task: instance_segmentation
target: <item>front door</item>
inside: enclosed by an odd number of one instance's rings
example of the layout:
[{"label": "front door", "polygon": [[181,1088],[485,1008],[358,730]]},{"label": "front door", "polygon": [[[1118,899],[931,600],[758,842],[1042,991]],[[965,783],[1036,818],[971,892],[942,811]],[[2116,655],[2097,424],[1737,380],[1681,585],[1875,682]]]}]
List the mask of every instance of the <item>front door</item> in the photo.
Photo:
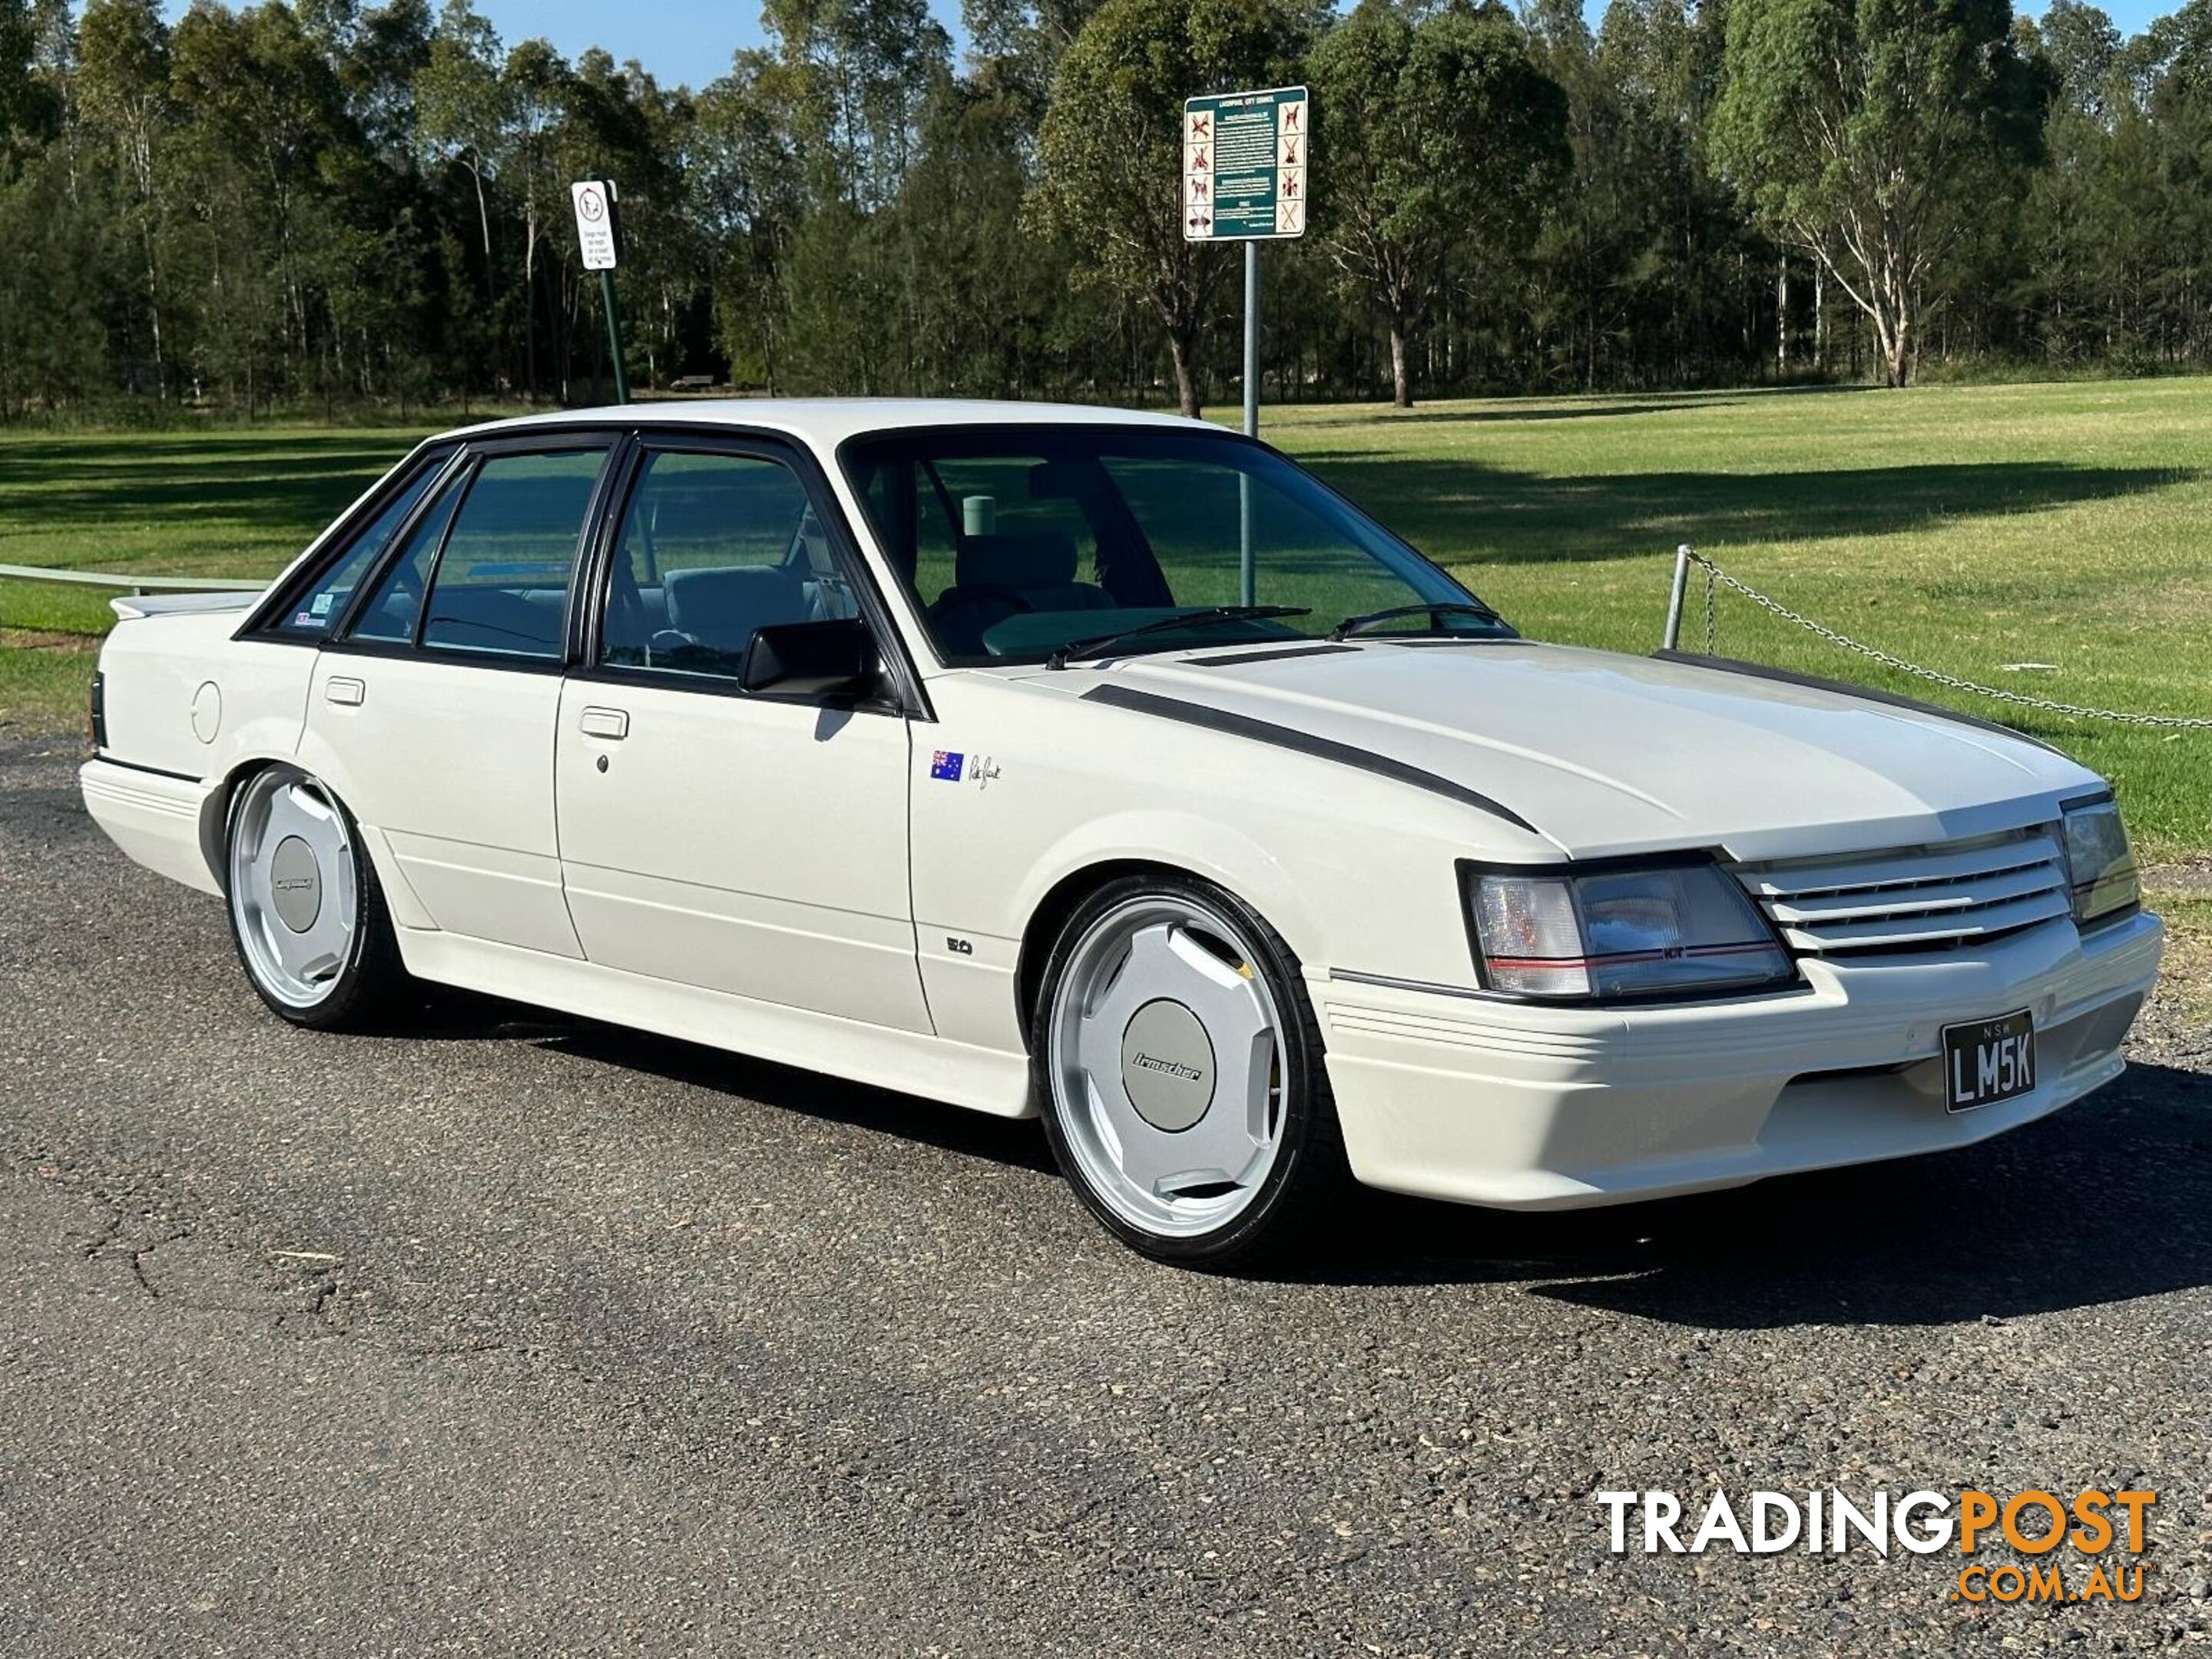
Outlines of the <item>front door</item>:
[{"label": "front door", "polygon": [[890,709],[831,708],[744,694],[737,676],[757,627],[856,614],[848,550],[829,547],[807,487],[787,458],[769,449],[648,441],[639,453],[601,582],[589,664],[562,689],[555,773],[561,861],[569,912],[589,960],[625,971],[904,1030],[931,1030],[919,975],[908,879],[908,720]]},{"label": "front door", "polygon": [[555,732],[560,714],[568,603],[581,530],[609,449],[604,440],[567,449],[472,455],[421,508],[374,582],[318,657],[301,753],[303,765],[331,783],[365,828],[389,849],[391,869],[404,887],[393,908],[458,935],[571,957],[582,954],[562,896],[554,815]]}]

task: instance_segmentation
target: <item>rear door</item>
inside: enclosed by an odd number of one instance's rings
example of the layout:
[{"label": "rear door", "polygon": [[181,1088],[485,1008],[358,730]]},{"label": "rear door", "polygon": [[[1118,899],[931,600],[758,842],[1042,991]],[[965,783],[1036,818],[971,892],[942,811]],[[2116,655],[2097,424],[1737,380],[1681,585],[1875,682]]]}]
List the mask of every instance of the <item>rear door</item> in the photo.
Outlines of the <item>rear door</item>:
[{"label": "rear door", "polygon": [[[857,615],[874,600],[810,463],[783,447],[685,436],[642,441],[608,533],[580,665],[562,691],[556,773],[562,865],[569,911],[588,958],[618,969],[901,1030],[931,1030],[919,977],[908,878],[908,720],[896,702],[859,708],[744,694],[737,678],[753,631],[763,625]],[[896,650],[878,615],[878,643]]]},{"label": "rear door", "polygon": [[396,915],[463,936],[575,957],[582,952],[562,898],[554,813],[554,744],[580,543],[615,445],[610,434],[481,445],[417,509],[319,657],[310,695],[301,761],[334,786],[370,835],[380,837],[403,887],[392,898]]}]

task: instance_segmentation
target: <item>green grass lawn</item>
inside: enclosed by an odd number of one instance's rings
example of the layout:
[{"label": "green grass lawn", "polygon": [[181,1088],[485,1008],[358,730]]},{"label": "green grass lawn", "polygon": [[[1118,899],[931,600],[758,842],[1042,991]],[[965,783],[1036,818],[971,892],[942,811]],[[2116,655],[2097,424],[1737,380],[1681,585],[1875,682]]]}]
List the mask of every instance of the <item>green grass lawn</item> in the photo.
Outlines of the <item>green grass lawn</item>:
[{"label": "green grass lawn", "polygon": [[[1531,635],[1642,652],[1658,644],[1674,544],[1686,540],[1763,590],[1868,642],[1951,672],[2072,702],[2212,716],[2212,380],[1877,391],[1771,392],[1437,404],[1403,413],[1368,407],[1270,409],[1266,434],[1439,558]],[[0,435],[0,562],[254,576],[274,572],[413,441],[415,432],[300,429],[131,436]],[[2148,850],[2165,857],[2212,849],[2212,732],[2170,733],[2035,715],[1930,688],[1847,654],[1724,593],[1718,612],[1719,651],[1918,695],[2023,726],[2113,777]],[[106,622],[104,598],[0,582],[0,721],[77,720],[91,659],[78,641]],[[1702,646],[1702,611],[1694,604],[1684,644]],[[2053,665],[2051,672],[2007,672],[2021,661]]]},{"label": "green grass lawn", "polygon": [[[0,434],[0,563],[140,573],[261,577],[276,571],[415,442],[420,434],[397,430],[275,429],[93,435]],[[105,592],[0,580],[0,726],[82,722],[96,637],[112,619]]]}]

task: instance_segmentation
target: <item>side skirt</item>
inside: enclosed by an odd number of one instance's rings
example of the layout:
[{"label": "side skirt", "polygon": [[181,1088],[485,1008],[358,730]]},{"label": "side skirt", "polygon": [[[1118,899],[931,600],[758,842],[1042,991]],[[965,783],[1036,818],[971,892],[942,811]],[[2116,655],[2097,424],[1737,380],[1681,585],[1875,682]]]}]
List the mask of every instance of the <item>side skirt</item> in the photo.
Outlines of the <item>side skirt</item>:
[{"label": "side skirt", "polygon": [[437,931],[397,928],[404,965],[421,978],[1013,1119],[1034,1115],[1027,1057],[842,1018],[621,971],[586,962]]}]

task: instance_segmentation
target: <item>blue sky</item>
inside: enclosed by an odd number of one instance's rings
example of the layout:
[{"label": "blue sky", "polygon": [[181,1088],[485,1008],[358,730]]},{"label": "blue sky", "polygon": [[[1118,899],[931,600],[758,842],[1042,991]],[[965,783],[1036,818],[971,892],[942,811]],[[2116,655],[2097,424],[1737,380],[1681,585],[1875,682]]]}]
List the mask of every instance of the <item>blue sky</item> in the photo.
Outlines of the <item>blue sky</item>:
[{"label": "blue sky", "polygon": [[[650,0],[650,3],[616,3],[610,0],[477,0],[478,11],[491,20],[507,42],[543,35],[570,58],[593,45],[605,47],[620,62],[634,58],[663,82],[684,82],[696,88],[724,74],[734,50],[762,42],[757,0]],[[948,7],[939,3],[936,9],[957,20],[957,0]]]},{"label": "blue sky", "polygon": [[[723,73],[734,50],[762,40],[757,6],[750,0],[652,0],[647,5],[617,0],[477,0],[478,8],[509,42],[543,34],[570,58],[592,44],[605,46],[618,61],[635,58],[661,81],[701,86]],[[2105,0],[2106,8],[2124,33],[2136,33],[2154,17],[2176,9],[2181,0]],[[933,9],[959,41],[958,0],[933,0]],[[2043,0],[2014,0],[2016,9],[2039,15]],[[1601,0],[1590,7],[1593,15],[1601,9]]]},{"label": "blue sky", "polygon": [[[509,43],[542,34],[569,58],[594,45],[604,46],[619,61],[635,58],[661,81],[701,86],[723,74],[735,49],[761,42],[757,0],[477,0],[478,8]],[[2135,33],[2153,17],[2174,9],[2180,0],[2106,0],[2106,8],[2124,33]],[[957,0],[933,0],[933,9],[959,41]],[[2039,15],[2043,0],[2014,1],[2021,10]],[[185,0],[169,0],[172,15],[185,10]]]}]

